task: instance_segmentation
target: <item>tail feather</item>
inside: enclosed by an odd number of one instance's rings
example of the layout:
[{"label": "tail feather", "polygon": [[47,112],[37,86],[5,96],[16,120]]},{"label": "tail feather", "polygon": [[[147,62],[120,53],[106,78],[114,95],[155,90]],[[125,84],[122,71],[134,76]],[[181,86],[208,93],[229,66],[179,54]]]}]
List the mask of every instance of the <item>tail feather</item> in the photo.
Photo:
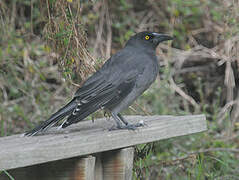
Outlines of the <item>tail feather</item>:
[{"label": "tail feather", "polygon": [[72,113],[74,109],[77,105],[77,103],[74,98],[71,102],[70,102],[65,106],[52,115],[49,119],[45,121],[41,124],[32,130],[28,132],[25,133],[24,136],[33,136],[38,133],[46,130],[54,125],[68,115]]},{"label": "tail feather", "polygon": [[103,105],[111,100],[115,95],[115,93],[109,92],[107,93],[109,94],[104,94],[101,96],[93,100],[92,99],[90,103],[84,104],[80,107],[79,106],[79,111],[75,114],[73,113],[64,121],[60,127],[60,128],[64,128],[74,123],[76,123],[82,120],[102,107],[103,107]]},{"label": "tail feather", "polygon": [[[99,107],[95,106],[87,110],[83,111],[77,116],[70,115],[67,120],[62,123],[61,128],[65,128],[70,125],[74,123],[78,122],[82,120],[92,113],[93,113],[99,109]],[[77,119],[77,121],[74,120]]]}]

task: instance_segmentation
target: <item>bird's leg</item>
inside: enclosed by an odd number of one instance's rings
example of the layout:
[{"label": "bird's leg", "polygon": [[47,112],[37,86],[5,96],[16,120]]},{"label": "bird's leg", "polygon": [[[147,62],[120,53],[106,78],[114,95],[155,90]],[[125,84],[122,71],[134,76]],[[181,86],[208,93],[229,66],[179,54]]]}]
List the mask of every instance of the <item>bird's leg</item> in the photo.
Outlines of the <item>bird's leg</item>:
[{"label": "bird's leg", "polygon": [[144,126],[144,123],[140,122],[135,124],[131,124],[125,120],[125,119],[119,112],[117,115],[120,119],[125,125],[123,128],[127,129],[131,129],[134,130],[138,127]]},{"label": "bird's leg", "polygon": [[126,125],[130,124],[125,120],[125,118],[119,113],[117,114],[121,121]]},{"label": "bird's leg", "polygon": [[[116,127],[111,127],[110,130],[123,129],[135,130],[136,128],[145,125],[142,123],[130,124],[124,119],[122,115],[118,113],[117,116],[115,113],[111,113],[114,120],[116,121],[117,125]],[[121,122],[125,123],[124,124],[124,126],[122,126]]]},{"label": "bird's leg", "polygon": [[109,130],[122,129],[122,125],[120,119],[115,113],[111,113],[111,114],[117,125],[115,128],[114,126],[109,129]]}]

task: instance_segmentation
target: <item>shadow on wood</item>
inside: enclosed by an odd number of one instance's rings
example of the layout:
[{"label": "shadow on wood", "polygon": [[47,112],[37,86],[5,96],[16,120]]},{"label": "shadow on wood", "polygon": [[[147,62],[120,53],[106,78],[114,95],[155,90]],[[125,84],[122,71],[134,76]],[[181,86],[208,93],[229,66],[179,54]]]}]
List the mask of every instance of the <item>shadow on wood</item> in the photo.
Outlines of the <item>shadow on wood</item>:
[{"label": "shadow on wood", "polygon": [[[92,180],[94,179],[95,157],[91,156],[83,158],[71,158],[69,159],[50,162],[22,168],[13,169],[8,171],[9,173],[13,177],[17,180],[58,180],[56,179],[63,180]],[[9,178],[5,175],[1,174],[0,177],[1,180],[9,180]]]}]

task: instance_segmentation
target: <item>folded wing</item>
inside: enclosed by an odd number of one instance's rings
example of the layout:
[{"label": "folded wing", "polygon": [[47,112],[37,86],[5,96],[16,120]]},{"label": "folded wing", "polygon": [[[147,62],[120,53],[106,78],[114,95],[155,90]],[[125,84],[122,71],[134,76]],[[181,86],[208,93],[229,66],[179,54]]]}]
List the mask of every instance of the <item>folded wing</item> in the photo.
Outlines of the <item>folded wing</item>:
[{"label": "folded wing", "polygon": [[76,123],[82,120],[92,113],[96,111],[101,108],[109,107],[109,106],[117,104],[119,102],[130,93],[136,82],[137,77],[137,73],[136,72],[133,72],[124,74],[123,79],[119,79],[107,81],[106,78],[98,79],[89,83],[88,83],[81,88],[76,92],[75,99],[77,100],[78,104],[66,121],[65,120],[61,126],[63,128],[64,128],[74,123]]}]

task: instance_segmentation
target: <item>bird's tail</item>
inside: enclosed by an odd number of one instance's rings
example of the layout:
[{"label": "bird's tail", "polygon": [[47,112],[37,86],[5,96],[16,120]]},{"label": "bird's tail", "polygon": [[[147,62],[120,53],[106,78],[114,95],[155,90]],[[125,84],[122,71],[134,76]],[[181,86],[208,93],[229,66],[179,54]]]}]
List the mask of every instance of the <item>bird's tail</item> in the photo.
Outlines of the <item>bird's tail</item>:
[{"label": "bird's tail", "polygon": [[72,100],[72,101],[67,104],[67,105],[63,107],[55,113],[47,120],[43,122],[43,123],[36,127],[32,130],[28,132],[25,133],[24,136],[33,136],[38,133],[44,131],[49,128],[51,127],[68,115],[72,113],[74,109],[77,105],[77,103],[75,99]]}]

